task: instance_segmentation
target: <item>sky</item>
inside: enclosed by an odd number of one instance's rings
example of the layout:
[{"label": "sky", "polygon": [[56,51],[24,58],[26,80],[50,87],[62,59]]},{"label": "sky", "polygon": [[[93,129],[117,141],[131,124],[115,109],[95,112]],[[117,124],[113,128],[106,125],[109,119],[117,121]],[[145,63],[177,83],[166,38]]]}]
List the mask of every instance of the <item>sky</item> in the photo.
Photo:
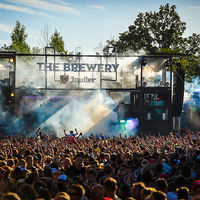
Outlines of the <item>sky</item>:
[{"label": "sky", "polygon": [[120,33],[128,30],[128,26],[132,24],[136,18],[139,12],[158,11],[160,6],[168,3],[171,5],[176,5],[178,14],[180,15],[182,21],[186,22],[186,30],[183,36],[187,37],[193,33],[200,34],[200,0],[139,0],[141,1],[135,0],[0,0],[0,48],[4,44],[8,45],[11,43],[10,34],[15,26],[17,20],[26,27],[26,32],[28,36],[26,41],[31,47],[36,46],[41,46],[41,33],[44,27],[48,27],[51,36],[54,33],[55,29],[60,33],[65,43],[65,49],[71,52],[75,52],[78,47],[81,47],[83,54],[94,54],[97,49],[106,44],[106,40],[117,39]]}]

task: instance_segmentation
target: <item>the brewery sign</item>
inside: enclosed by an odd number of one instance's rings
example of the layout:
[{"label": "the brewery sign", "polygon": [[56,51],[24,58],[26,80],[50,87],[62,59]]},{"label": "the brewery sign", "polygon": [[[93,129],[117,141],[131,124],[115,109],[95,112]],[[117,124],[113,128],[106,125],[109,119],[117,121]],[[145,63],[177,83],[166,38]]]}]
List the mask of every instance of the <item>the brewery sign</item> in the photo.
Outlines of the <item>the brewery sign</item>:
[{"label": "the brewery sign", "polygon": [[56,71],[73,72],[117,72],[117,70],[119,66],[119,64],[98,64],[78,63],[50,63],[38,62],[37,64],[39,68],[39,71]]}]

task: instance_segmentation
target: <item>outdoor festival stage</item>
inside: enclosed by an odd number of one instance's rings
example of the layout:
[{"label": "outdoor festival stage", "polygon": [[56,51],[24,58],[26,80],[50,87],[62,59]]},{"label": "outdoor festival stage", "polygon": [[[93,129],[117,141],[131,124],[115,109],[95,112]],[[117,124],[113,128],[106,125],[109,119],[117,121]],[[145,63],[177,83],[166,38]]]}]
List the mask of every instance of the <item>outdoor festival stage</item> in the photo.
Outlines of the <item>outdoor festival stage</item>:
[{"label": "outdoor festival stage", "polygon": [[[177,55],[153,55],[131,56],[121,57],[116,54],[112,55],[58,55],[47,51],[52,49],[48,47],[44,54],[17,54],[14,52],[0,52],[1,76],[1,87],[4,97],[3,110],[8,116],[12,113],[14,120],[18,119],[18,123],[17,127],[24,127],[24,129],[31,126],[37,127],[53,117],[56,113],[68,112],[65,107],[71,107],[71,115],[74,115],[73,110],[77,112],[75,108],[79,106],[83,108],[82,115],[88,117],[99,118],[100,120],[90,120],[91,128],[94,132],[94,127],[103,122],[106,117],[117,114],[117,121],[109,118],[112,123],[121,124],[131,119],[137,120],[137,126],[134,131],[150,132],[165,134],[176,128],[180,128],[179,120],[182,110],[184,87],[184,74],[180,68],[172,74],[172,59]],[[70,115],[66,115],[66,122],[70,117]],[[11,57],[13,60],[12,64],[10,61]],[[178,80],[181,75],[182,79]],[[178,95],[177,91],[181,91]]]}]

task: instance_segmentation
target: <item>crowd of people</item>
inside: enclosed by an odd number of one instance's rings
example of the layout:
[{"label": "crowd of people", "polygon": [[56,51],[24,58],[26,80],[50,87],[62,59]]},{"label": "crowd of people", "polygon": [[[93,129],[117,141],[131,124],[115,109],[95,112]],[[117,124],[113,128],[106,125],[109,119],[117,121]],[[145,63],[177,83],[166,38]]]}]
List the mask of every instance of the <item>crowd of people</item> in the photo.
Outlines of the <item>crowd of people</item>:
[{"label": "crowd of people", "polygon": [[5,136],[0,139],[0,198],[3,200],[105,200],[173,200],[180,199],[191,200],[196,200],[200,199],[200,132],[193,132],[190,130],[183,130],[179,132],[173,132],[166,136],[138,135],[131,136],[121,135],[110,138],[102,135],[98,136],[91,135],[87,137],[72,131],[69,134],[64,131],[63,137],[61,138],[42,133],[42,130],[38,129],[34,137],[26,137],[25,135]]}]

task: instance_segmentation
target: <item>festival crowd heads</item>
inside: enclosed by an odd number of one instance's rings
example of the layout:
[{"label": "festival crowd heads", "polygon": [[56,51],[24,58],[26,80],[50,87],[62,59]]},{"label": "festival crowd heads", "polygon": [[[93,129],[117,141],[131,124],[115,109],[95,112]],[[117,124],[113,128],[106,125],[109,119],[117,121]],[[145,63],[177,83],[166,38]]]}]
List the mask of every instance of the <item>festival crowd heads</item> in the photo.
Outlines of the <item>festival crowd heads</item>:
[{"label": "festival crowd heads", "polygon": [[60,138],[44,134],[40,128],[35,133],[35,137],[27,137],[23,135],[9,136],[2,137],[0,141],[0,199],[5,200],[93,200],[135,200],[174,200],[178,199],[191,200],[196,200],[200,199],[200,132],[193,132],[189,130],[174,131],[167,136],[152,136],[152,135],[128,137],[129,136],[122,137],[122,136],[110,138],[102,135],[98,136],[91,135],[87,137],[83,137],[77,130],[68,132],[64,131],[63,137]]}]

